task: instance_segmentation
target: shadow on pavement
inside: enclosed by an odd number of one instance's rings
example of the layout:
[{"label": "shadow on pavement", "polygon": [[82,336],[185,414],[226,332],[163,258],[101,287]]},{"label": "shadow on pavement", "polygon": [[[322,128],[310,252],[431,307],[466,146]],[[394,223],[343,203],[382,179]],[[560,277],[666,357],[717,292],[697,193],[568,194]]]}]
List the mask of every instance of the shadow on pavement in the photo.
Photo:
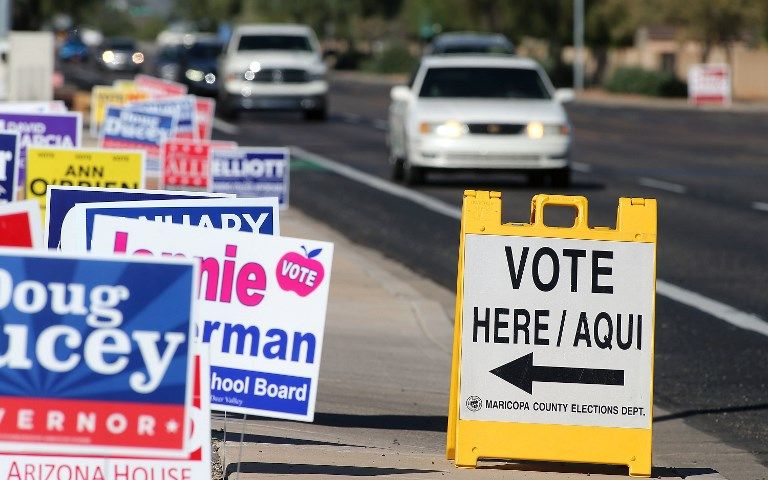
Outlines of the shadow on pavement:
[{"label": "shadow on pavement", "polygon": [[[349,444],[336,442],[328,442],[324,441],[303,439],[251,434],[246,433],[242,437],[243,443],[283,445],[301,445],[343,447],[353,447],[366,448],[366,446]],[[226,441],[239,443],[241,440],[241,433],[228,430],[226,437]],[[213,430],[210,435],[214,439],[223,440],[224,432],[219,430]]]},{"label": "shadow on pavement", "polygon": [[[424,473],[439,473],[438,470],[405,469],[397,468],[336,465],[323,465],[301,464],[277,463],[245,462],[240,464],[239,473],[283,474],[300,475],[350,476],[357,477],[369,477],[389,475],[400,475]],[[237,464],[228,464],[225,475],[225,479],[232,473],[237,471]]]},{"label": "shadow on pavement", "polygon": [[703,415],[715,415],[720,414],[742,412],[764,410],[768,410],[768,403],[763,403],[759,404],[741,406],[723,407],[704,409],[693,409],[654,417],[653,422],[656,423],[678,419],[686,418]]},{"label": "shadow on pavement", "polygon": [[338,427],[383,429],[424,431],[437,432],[445,432],[447,429],[447,416],[441,416],[393,415],[363,415],[328,413],[316,413],[314,423],[318,425]]}]

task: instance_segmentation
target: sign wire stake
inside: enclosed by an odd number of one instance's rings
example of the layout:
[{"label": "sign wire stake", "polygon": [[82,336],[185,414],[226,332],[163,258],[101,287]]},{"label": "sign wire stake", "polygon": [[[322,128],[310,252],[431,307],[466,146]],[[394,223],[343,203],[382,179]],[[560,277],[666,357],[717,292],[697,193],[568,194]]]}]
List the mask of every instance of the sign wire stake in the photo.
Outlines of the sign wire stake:
[{"label": "sign wire stake", "polygon": [[240,468],[241,464],[243,448],[244,440],[244,433],[246,425],[246,419],[247,415],[243,414],[242,418],[241,427],[241,431],[239,448],[237,466],[236,473],[237,471],[237,478],[239,479]]}]

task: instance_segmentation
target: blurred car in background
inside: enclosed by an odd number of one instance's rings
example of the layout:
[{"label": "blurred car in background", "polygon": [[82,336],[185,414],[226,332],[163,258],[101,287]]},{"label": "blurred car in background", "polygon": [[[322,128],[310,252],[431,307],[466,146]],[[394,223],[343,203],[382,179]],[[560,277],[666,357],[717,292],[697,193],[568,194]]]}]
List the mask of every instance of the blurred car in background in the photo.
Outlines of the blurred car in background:
[{"label": "blurred car in background", "polygon": [[112,37],[104,40],[95,53],[95,61],[99,67],[107,70],[136,72],[140,71],[145,60],[144,54],[138,47],[136,43],[133,39],[125,37]]},{"label": "blurred car in background", "polygon": [[167,44],[159,47],[154,57],[150,71],[155,76],[171,81],[177,81],[179,77],[181,57],[181,51],[183,47],[181,44]]},{"label": "blurred car in background", "polygon": [[306,120],[325,120],[327,116],[327,100],[328,84],[326,80],[326,67],[323,62],[319,43],[312,29],[304,25],[244,25],[235,29],[220,61],[219,73],[223,76],[219,90],[219,109],[226,116],[233,118],[242,110],[293,110],[302,111]]},{"label": "blurred car in background", "polygon": [[515,55],[515,48],[512,42],[505,36],[501,34],[470,32],[451,32],[442,34],[436,36],[429,45],[425,48],[424,55],[465,54],[496,54]]},{"label": "blurred car in background", "polygon": [[69,34],[59,48],[58,53],[59,60],[66,62],[77,61],[82,62],[88,59],[90,52],[88,45],[84,42],[80,35],[73,32]]},{"label": "blurred car in background", "polygon": [[392,87],[389,115],[389,131],[390,161],[394,179],[403,179],[409,184],[422,183],[428,170],[501,170],[526,173],[534,183],[542,183],[548,175],[553,186],[566,187],[570,180],[571,126],[561,103],[573,99],[573,91],[569,89],[555,90],[541,66],[533,60],[509,56],[475,55],[453,55],[424,57],[411,85]]},{"label": "blurred car in background", "polygon": [[187,85],[190,93],[207,96],[217,96],[219,84],[217,63],[224,46],[214,35],[198,35],[193,42],[183,44],[179,49],[178,81]]}]

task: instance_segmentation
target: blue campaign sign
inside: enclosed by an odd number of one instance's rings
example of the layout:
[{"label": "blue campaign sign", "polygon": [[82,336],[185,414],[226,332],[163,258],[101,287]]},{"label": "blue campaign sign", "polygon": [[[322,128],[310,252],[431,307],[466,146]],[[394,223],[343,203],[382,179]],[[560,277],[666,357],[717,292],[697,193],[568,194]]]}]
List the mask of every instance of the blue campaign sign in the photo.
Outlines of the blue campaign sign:
[{"label": "blue campaign sign", "polygon": [[129,110],[125,108],[113,106],[107,106],[103,124],[100,133],[100,148],[131,148],[146,149],[149,156],[158,157],[160,145],[166,140],[172,138],[176,125],[176,118],[172,116],[153,113],[147,113]]},{"label": "blue campaign sign", "polygon": [[0,203],[14,201],[16,197],[18,183],[19,161],[19,138],[18,133],[12,132],[0,132]]},{"label": "blue campaign sign", "polygon": [[133,102],[125,105],[126,109],[131,111],[176,117],[177,121],[176,128],[176,133],[179,138],[194,138],[197,136],[196,113],[196,101],[193,95],[154,99],[150,100]]},{"label": "blue campaign sign", "polygon": [[67,214],[75,204],[83,203],[154,200],[187,199],[222,198],[232,197],[235,195],[198,192],[148,190],[107,188],[58,186],[48,185],[46,217],[46,244],[48,248],[58,248],[61,238],[61,231]]},{"label": "blue campaign sign", "polygon": [[[102,215],[162,222],[260,234],[279,235],[279,208],[275,197],[255,199],[216,199],[174,200],[100,203],[77,205],[73,213],[77,231],[61,238],[62,250],[75,251],[90,250],[95,215]],[[80,222],[80,214],[77,210],[82,210],[84,229]]]},{"label": "blue campaign sign", "polygon": [[289,192],[290,151],[286,148],[241,147],[236,149],[215,149],[211,166],[214,192],[222,192],[235,194],[239,197],[278,197],[280,206],[284,208],[288,206]]},{"label": "blue campaign sign", "polygon": [[138,257],[111,258],[81,257],[0,249],[0,316],[3,329],[0,369],[0,400],[6,420],[0,435],[0,451],[15,451],[33,445],[37,451],[92,453],[184,452],[193,386],[192,354],[196,269],[193,259],[150,259]]}]

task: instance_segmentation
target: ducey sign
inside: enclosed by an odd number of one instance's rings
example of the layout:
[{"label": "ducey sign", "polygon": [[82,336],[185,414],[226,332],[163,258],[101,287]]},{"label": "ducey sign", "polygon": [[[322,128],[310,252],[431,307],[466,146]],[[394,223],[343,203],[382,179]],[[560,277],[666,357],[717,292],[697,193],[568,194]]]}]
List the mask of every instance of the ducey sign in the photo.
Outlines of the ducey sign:
[{"label": "ducey sign", "polygon": [[0,250],[0,307],[4,346],[0,362],[0,451],[9,452],[135,455],[186,455],[192,393],[191,335],[194,318],[193,290],[196,266],[188,260],[135,258],[105,259]]},{"label": "ducey sign", "polygon": [[211,346],[211,403],[213,408],[240,413],[308,421],[312,421],[317,390],[333,248],[330,243],[217,229],[209,229],[96,215],[90,251],[100,253],[162,256],[179,255],[200,260],[200,287],[198,293],[201,321],[198,325],[199,340]]}]

